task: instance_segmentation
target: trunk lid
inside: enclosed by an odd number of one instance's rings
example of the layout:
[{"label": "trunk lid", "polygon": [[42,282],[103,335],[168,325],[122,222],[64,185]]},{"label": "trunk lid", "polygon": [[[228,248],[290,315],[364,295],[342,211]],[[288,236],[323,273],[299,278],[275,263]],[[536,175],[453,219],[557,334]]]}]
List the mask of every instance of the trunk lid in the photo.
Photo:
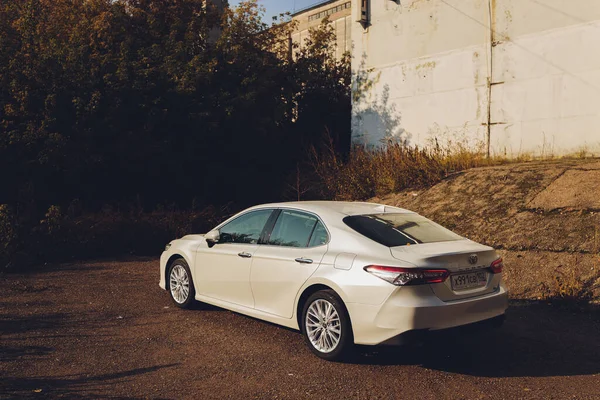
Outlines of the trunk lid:
[{"label": "trunk lid", "polygon": [[[394,247],[390,248],[392,256],[397,259],[411,264],[419,268],[437,268],[449,270],[451,275],[445,282],[429,285],[437,297],[444,301],[451,301],[488,294],[494,292],[498,286],[501,276],[492,274],[489,268],[491,263],[499,257],[493,248],[465,239],[462,240]],[[476,281],[478,286],[474,287]]]}]

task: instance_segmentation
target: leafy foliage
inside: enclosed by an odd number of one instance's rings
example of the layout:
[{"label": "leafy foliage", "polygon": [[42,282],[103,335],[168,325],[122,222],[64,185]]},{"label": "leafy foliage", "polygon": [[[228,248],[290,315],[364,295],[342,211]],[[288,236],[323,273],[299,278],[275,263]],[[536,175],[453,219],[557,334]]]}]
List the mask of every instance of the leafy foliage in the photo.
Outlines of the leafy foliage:
[{"label": "leafy foliage", "polygon": [[293,22],[268,27],[261,19],[264,12],[254,0],[243,3],[236,9],[221,12],[199,0],[0,0],[0,195],[2,232],[7,232],[12,250],[17,227],[27,241],[54,247],[42,236],[65,236],[64,242],[72,241],[77,226],[94,227],[94,223],[79,223],[109,207],[123,221],[142,221],[140,215],[129,218],[129,210],[138,209],[146,213],[166,205],[180,209],[201,209],[211,204],[233,204],[231,208],[280,199],[289,179],[326,131],[336,138],[336,147],[349,150],[350,120],[350,59],[336,60],[333,54],[333,33],[327,24],[314,32],[304,47],[289,50],[288,39]]},{"label": "leafy foliage", "polygon": [[18,236],[17,229],[15,225],[15,217],[10,208],[4,204],[0,204],[0,261],[6,261],[10,256],[10,255],[16,251],[18,240]]},{"label": "leafy foliage", "polygon": [[146,207],[174,202],[188,208],[194,198],[205,204],[233,202],[243,205],[278,198],[289,175],[306,156],[308,147],[328,129],[343,143],[349,141],[349,59],[338,61],[333,57],[331,28],[319,29],[294,58],[280,56],[272,49],[285,38],[292,24],[281,24],[269,29],[261,20],[262,10],[252,1],[221,14],[204,7],[204,0],[19,0],[0,3],[0,178],[3,183],[0,202],[21,206],[32,203],[40,213],[51,204],[62,205],[77,197],[86,208],[95,209],[106,203],[112,204],[141,198]]}]

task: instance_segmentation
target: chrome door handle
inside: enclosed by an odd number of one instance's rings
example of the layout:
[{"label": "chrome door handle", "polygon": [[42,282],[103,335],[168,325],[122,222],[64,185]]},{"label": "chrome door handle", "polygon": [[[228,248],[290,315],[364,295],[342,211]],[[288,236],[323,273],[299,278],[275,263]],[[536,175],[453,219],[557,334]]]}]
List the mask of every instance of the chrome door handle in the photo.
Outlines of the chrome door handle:
[{"label": "chrome door handle", "polygon": [[312,259],[302,258],[296,258],[295,261],[302,264],[312,264],[313,262],[313,260]]},{"label": "chrome door handle", "polygon": [[246,258],[251,258],[252,256],[252,254],[246,252],[242,252],[238,254],[239,257]]}]

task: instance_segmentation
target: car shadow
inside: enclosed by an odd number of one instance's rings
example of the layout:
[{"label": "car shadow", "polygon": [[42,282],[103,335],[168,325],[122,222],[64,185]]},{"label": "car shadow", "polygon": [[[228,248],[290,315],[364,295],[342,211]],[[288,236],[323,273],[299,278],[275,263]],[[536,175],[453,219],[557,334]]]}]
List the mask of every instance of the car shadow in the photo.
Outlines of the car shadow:
[{"label": "car shadow", "polygon": [[420,365],[429,369],[482,377],[526,377],[587,375],[600,373],[600,308],[594,307],[575,311],[533,302],[512,302],[507,314],[508,318],[502,328],[475,332],[468,332],[457,330],[437,334],[417,346],[386,347],[382,346],[370,347],[359,347],[358,355],[349,362],[357,364],[382,365]]},{"label": "car shadow", "polygon": [[196,301],[191,304],[189,308],[190,310],[201,311],[222,311],[220,312],[227,311],[227,310],[207,303]]}]

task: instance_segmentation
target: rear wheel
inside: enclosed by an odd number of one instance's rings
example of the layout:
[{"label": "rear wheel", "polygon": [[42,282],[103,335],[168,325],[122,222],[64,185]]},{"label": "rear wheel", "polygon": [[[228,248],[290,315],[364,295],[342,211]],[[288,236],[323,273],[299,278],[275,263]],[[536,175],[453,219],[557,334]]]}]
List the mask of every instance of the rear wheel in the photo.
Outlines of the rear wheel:
[{"label": "rear wheel", "polygon": [[194,301],[195,295],[195,290],[188,264],[182,257],[173,261],[170,266],[168,275],[169,291],[171,298],[176,306],[182,308],[189,308]]},{"label": "rear wheel", "polygon": [[332,290],[323,290],[315,293],[310,296],[306,302],[303,309],[301,327],[305,340],[312,352],[321,358],[328,360],[339,360],[348,357],[353,346],[353,339],[352,330],[349,317],[346,309],[343,303]]}]

